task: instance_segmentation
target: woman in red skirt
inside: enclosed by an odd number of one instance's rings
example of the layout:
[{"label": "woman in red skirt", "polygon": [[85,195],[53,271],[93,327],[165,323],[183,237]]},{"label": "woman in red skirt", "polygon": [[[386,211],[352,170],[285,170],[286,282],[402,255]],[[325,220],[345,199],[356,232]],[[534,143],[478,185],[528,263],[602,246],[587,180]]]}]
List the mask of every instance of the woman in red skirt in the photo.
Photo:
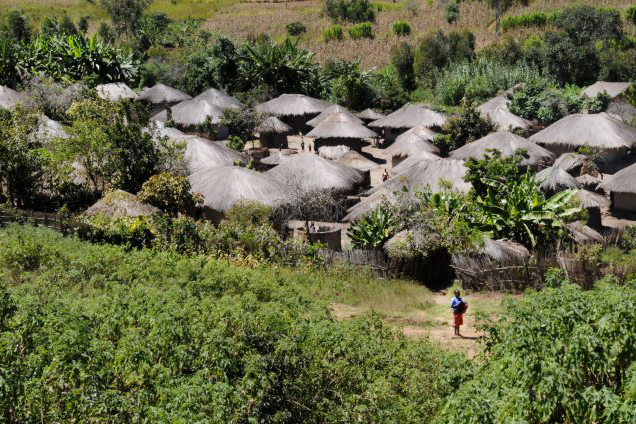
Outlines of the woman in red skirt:
[{"label": "woman in red skirt", "polygon": [[466,311],[469,305],[461,299],[459,289],[455,289],[454,293],[455,297],[451,300],[451,307],[453,311],[454,327],[455,335],[461,337],[460,330],[460,326],[463,325],[463,315]]}]

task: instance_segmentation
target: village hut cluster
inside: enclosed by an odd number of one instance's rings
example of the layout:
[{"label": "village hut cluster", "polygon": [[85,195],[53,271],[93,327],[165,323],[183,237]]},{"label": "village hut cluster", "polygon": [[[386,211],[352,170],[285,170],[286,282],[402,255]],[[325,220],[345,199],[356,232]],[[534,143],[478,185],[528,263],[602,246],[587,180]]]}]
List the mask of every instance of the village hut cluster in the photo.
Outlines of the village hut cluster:
[{"label": "village hut cluster", "polygon": [[[603,216],[614,213],[636,213],[636,157],[632,153],[636,140],[636,130],[627,123],[636,113],[625,97],[631,83],[599,82],[585,89],[584,94],[591,97],[605,91],[611,99],[610,106],[605,113],[569,115],[542,130],[535,123],[515,115],[509,109],[509,97],[514,87],[479,106],[477,112],[493,121],[496,131],[463,146],[443,157],[435,142],[437,135],[444,129],[449,117],[422,104],[409,103],[393,112],[367,109],[356,113],[336,104],[299,94],[284,94],[253,107],[260,120],[253,133],[253,139],[242,152],[231,149],[224,143],[230,130],[222,124],[226,110],[241,110],[245,106],[235,98],[213,87],[193,97],[179,90],[160,84],[136,92],[122,83],[104,84],[95,88],[97,96],[113,101],[126,100],[148,104],[158,134],[171,140],[185,142],[186,171],[193,191],[204,195],[204,216],[216,221],[238,200],[254,200],[274,207],[317,190],[332,190],[348,197],[352,204],[341,222],[357,220],[383,203],[396,201],[396,192],[427,188],[434,192],[450,188],[466,194],[472,186],[463,180],[467,170],[463,164],[471,158],[480,159],[495,149],[506,157],[522,150],[526,156],[520,165],[534,174],[542,191],[551,194],[568,189],[577,189],[577,198],[590,215],[585,228],[577,232],[577,238],[603,228]],[[22,99],[22,94],[0,86],[0,108],[13,109]],[[42,117],[42,138],[64,136],[63,125]],[[152,212],[138,205],[123,208],[142,213]],[[597,155],[593,158],[579,152],[583,148],[592,149]],[[115,197],[120,198],[129,206],[135,200],[117,193]],[[107,210],[104,201],[89,210]],[[493,241],[490,250],[508,248]],[[254,170],[244,167],[249,162],[256,162]]]}]

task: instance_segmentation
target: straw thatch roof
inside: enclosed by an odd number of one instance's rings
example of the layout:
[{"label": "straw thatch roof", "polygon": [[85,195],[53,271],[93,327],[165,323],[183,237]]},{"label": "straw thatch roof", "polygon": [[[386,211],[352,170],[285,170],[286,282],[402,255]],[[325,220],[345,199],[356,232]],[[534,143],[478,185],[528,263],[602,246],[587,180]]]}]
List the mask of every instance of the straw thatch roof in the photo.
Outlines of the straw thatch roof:
[{"label": "straw thatch roof", "polygon": [[628,90],[633,84],[629,82],[615,82],[597,81],[597,82],[583,90],[582,95],[589,97],[595,97],[602,92],[606,92],[612,99],[619,96]]},{"label": "straw thatch roof", "polygon": [[619,193],[636,193],[636,164],[634,164],[621,170],[612,176],[607,178],[601,183],[598,186],[599,189]]},{"label": "straw thatch roof", "polygon": [[342,114],[342,116],[347,118],[351,121],[359,124],[363,124],[363,121],[355,116],[349,111],[345,108],[339,105],[334,105],[329,107],[322,112],[317,116],[311,120],[307,121],[307,125],[314,127],[318,126],[321,123],[332,115],[338,113]]},{"label": "straw thatch roof", "polygon": [[423,152],[438,154],[439,150],[436,146],[431,143],[434,140],[436,133],[429,129],[421,125],[418,125],[398,136],[392,145],[391,145],[382,152],[383,157],[408,157]]},{"label": "straw thatch roof", "polygon": [[186,150],[184,156],[185,161],[188,165],[189,173],[192,174],[206,168],[228,166],[232,166],[236,160],[245,161],[245,155],[227,147],[220,143],[208,140],[203,138],[190,136],[186,140]]},{"label": "straw thatch roof", "polygon": [[357,114],[356,116],[361,119],[366,120],[374,121],[382,118],[386,116],[385,115],[381,113],[379,113],[371,109],[365,109],[365,110]]},{"label": "straw thatch roof", "polygon": [[603,180],[600,179],[587,173],[575,178],[575,180],[583,186],[594,187],[598,186]]},{"label": "straw thatch roof", "polygon": [[204,206],[218,212],[223,212],[230,208],[237,202],[241,200],[256,201],[266,205],[273,206],[277,205],[282,201],[283,196],[279,187],[268,175],[241,167],[224,166],[205,169],[189,176],[192,192],[202,194],[204,198]]},{"label": "straw thatch roof", "polygon": [[272,116],[262,121],[256,129],[256,132],[263,134],[282,134],[289,133],[292,129],[291,127],[276,117]]},{"label": "straw thatch roof", "polygon": [[471,189],[471,184],[464,181],[464,177],[466,174],[466,169],[463,161],[451,159],[439,159],[432,161],[424,161],[417,165],[410,167],[399,174],[390,178],[382,184],[370,190],[368,193],[372,194],[383,189],[393,192],[403,189],[412,190],[429,186],[432,192],[436,192],[443,191],[446,187],[443,182],[449,182],[454,190],[465,193]]},{"label": "straw thatch roof", "polygon": [[332,105],[331,103],[300,94],[282,94],[281,96],[256,106],[258,112],[279,117],[284,116],[300,116],[320,113]]},{"label": "straw thatch roof", "polygon": [[422,105],[408,103],[401,108],[385,117],[377,120],[370,123],[369,126],[377,128],[412,128],[421,125],[425,127],[441,127],[445,125],[447,120],[445,116]]},{"label": "straw thatch roof", "polygon": [[260,163],[267,165],[278,165],[289,159],[291,155],[282,151],[279,151],[271,155],[260,160]]},{"label": "straw thatch roof", "polygon": [[348,222],[357,220],[372,211],[378,208],[382,203],[386,202],[391,203],[396,197],[385,188],[367,197],[363,198],[360,202],[356,204],[347,210],[348,214],[343,219],[344,222]]},{"label": "straw thatch roof", "polygon": [[505,93],[486,102],[478,107],[477,109],[482,116],[490,118],[496,125],[499,130],[507,130],[516,128],[527,129],[532,128],[532,122],[516,115],[509,111],[508,102]]},{"label": "straw thatch roof", "polygon": [[335,160],[336,162],[359,170],[364,171],[368,171],[372,169],[376,168],[380,165],[365,157],[359,153],[355,151],[350,151],[340,158]]},{"label": "straw thatch roof", "polygon": [[283,186],[289,186],[291,190],[295,188],[307,192],[317,190],[330,189],[334,189],[346,191],[351,191],[357,186],[361,185],[365,181],[364,173],[359,170],[325,159],[313,154],[297,154],[267,172]]},{"label": "straw thatch roof", "polygon": [[231,108],[238,109],[242,107],[242,104],[238,100],[231,96],[217,89],[211,88],[202,93],[195,97],[194,100],[203,100],[223,110]]},{"label": "straw thatch roof", "polygon": [[152,87],[143,89],[138,95],[137,100],[147,102],[152,104],[175,103],[192,99],[191,96],[179,90],[163,84],[157,84]]},{"label": "straw thatch roof", "polygon": [[320,138],[324,139],[329,138],[346,139],[364,139],[378,137],[376,133],[359,123],[351,121],[350,117],[343,113],[339,112],[331,115],[326,118],[306,135],[308,137]]},{"label": "straw thatch roof", "polygon": [[8,87],[0,85],[0,108],[11,110],[19,103],[21,102],[23,98],[22,94]]},{"label": "straw thatch roof", "polygon": [[[212,124],[219,124],[224,110],[204,100],[198,100],[194,99],[181,102],[171,108],[172,120],[177,124],[185,126],[194,126],[204,124],[209,116]],[[150,119],[161,122],[165,122],[169,119],[167,111],[162,111]]]},{"label": "straw thatch roof", "polygon": [[536,174],[535,177],[536,181],[540,183],[539,188],[543,191],[560,191],[568,189],[581,188],[581,185],[568,173],[562,169],[553,166],[545,169]]},{"label": "straw thatch roof", "polygon": [[554,163],[554,166],[569,172],[570,171],[578,167],[582,166],[587,158],[587,156],[578,153],[568,152],[569,153],[564,153],[557,158]]},{"label": "straw thatch roof", "polygon": [[496,261],[501,262],[513,259],[524,259],[530,257],[530,252],[526,247],[518,243],[508,240],[494,240],[488,237],[484,237],[484,244],[478,252]]},{"label": "straw thatch roof", "polygon": [[549,146],[566,146],[572,148],[584,146],[606,150],[625,148],[631,148],[636,141],[636,130],[605,113],[597,114],[574,114],[565,117],[529,138],[532,142]]},{"label": "straw thatch roof", "polygon": [[588,226],[582,223],[577,221],[578,222],[566,223],[564,226],[571,238],[574,242],[582,244],[593,243],[604,243],[605,241],[604,237],[594,230]]},{"label": "straw thatch roof", "polygon": [[148,216],[159,213],[159,209],[153,206],[140,202],[135,195],[129,193],[121,190],[117,190],[107,194],[96,203],[85,211],[84,214],[90,216],[101,215],[110,218]]},{"label": "straw thatch roof", "polygon": [[485,155],[487,149],[495,149],[501,152],[503,156],[511,156],[520,149],[525,149],[529,157],[521,162],[521,165],[534,166],[543,163],[552,163],[554,160],[554,154],[522,137],[506,131],[500,131],[490,134],[480,139],[467,144],[451,152],[450,157],[464,160],[471,158],[482,159]]},{"label": "straw thatch roof", "polygon": [[402,161],[397,165],[392,168],[391,173],[394,175],[400,175],[413,166],[417,166],[426,161],[429,161],[441,159],[439,156],[429,152],[421,152],[407,158]]},{"label": "straw thatch roof", "polygon": [[95,87],[98,97],[107,100],[113,101],[117,101],[123,99],[137,99],[137,94],[129,87],[123,83],[110,83],[106,84],[102,84]]},{"label": "straw thatch roof", "polygon": [[320,156],[324,158],[332,160],[336,160],[341,158],[345,155],[351,151],[350,147],[342,145],[336,146],[323,146],[319,147],[318,151]]},{"label": "straw thatch roof", "polygon": [[576,190],[574,197],[581,201],[581,207],[586,208],[597,208],[601,209],[604,208],[609,207],[609,202],[606,197],[601,195],[584,189]]},{"label": "straw thatch roof", "polygon": [[188,135],[181,131],[175,128],[170,127],[166,127],[164,123],[159,121],[155,121],[159,135],[167,137],[172,140],[184,140],[192,136]]}]

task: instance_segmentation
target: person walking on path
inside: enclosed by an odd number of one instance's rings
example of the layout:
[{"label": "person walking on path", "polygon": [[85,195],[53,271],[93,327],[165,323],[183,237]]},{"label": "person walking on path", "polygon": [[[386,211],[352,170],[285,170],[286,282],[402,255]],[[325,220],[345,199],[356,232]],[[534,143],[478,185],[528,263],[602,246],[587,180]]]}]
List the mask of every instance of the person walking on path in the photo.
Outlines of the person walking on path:
[{"label": "person walking on path", "polygon": [[466,311],[469,305],[461,299],[459,289],[454,289],[454,296],[451,302],[451,307],[453,312],[454,324],[454,335],[462,337],[460,333],[460,326],[463,325],[463,315]]},{"label": "person walking on path", "polygon": [[389,175],[387,169],[386,171],[386,167],[383,171],[382,176],[382,182],[384,182],[388,179]]},{"label": "person walking on path", "polygon": [[302,151],[304,152],[305,148],[304,138],[301,138],[301,144],[300,142],[301,150]]}]

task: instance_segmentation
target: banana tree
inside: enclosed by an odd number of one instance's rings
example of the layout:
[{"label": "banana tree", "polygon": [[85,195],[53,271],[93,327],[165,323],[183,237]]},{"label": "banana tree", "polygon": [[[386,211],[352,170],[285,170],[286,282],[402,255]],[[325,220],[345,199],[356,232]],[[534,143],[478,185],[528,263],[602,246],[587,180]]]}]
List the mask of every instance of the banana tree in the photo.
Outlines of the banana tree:
[{"label": "banana tree", "polygon": [[354,247],[362,249],[380,249],[384,244],[393,234],[393,217],[389,210],[383,208],[379,208],[358,221],[351,224],[347,233],[351,240]]}]

